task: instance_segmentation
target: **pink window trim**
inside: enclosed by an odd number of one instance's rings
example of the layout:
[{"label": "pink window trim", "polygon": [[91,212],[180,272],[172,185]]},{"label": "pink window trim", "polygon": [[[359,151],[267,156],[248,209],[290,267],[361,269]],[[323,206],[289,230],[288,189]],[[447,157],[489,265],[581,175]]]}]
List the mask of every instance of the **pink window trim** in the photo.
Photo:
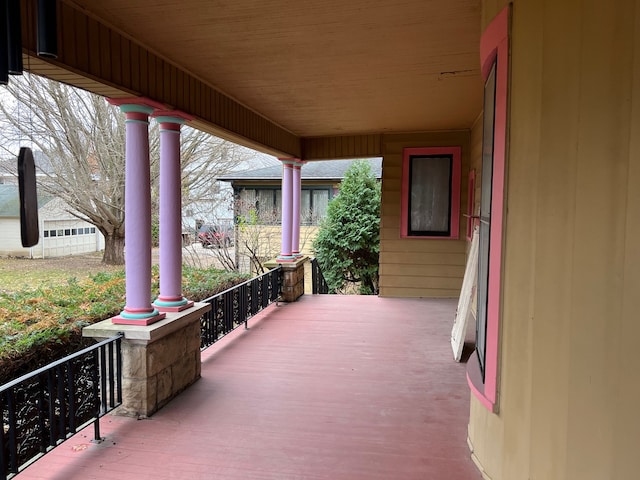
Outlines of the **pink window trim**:
[{"label": "pink window trim", "polygon": [[[460,192],[461,170],[461,147],[425,147],[423,148],[403,148],[402,181],[401,216],[401,238],[412,239],[459,239],[460,209]],[[409,168],[410,157],[414,155],[452,155],[453,159],[450,224],[451,232],[449,236],[409,236],[408,215],[410,187]]]},{"label": "pink window trim", "polygon": [[479,371],[479,363],[470,361],[467,366],[467,377],[471,390],[490,411],[497,411],[498,352],[499,336],[503,225],[504,211],[504,193],[507,133],[507,119],[509,40],[510,7],[508,5],[494,18],[481,37],[480,49],[482,72],[484,80],[488,75],[494,62],[497,58],[494,140],[492,198],[491,214],[492,220],[491,224],[487,316],[487,324],[485,354],[485,377],[483,385]]},{"label": "pink window trim", "polygon": [[476,224],[476,219],[473,218],[474,214],[475,200],[475,169],[472,169],[469,173],[468,181],[467,204],[466,232],[466,237],[468,241],[471,241],[473,236],[473,229]]}]

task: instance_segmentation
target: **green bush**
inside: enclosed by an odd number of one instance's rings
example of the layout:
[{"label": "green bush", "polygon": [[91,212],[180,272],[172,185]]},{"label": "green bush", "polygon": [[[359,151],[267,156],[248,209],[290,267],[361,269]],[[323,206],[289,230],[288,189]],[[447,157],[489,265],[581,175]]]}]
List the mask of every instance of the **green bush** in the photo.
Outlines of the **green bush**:
[{"label": "green bush", "polygon": [[347,171],[340,187],[340,193],[329,204],[326,218],[322,223],[314,244],[317,258],[330,291],[337,292],[343,291],[348,284],[357,284],[360,294],[377,294],[378,290],[379,239],[380,233],[380,185],[367,162],[360,161],[354,163]]},{"label": "green bush", "polygon": [[[70,353],[82,346],[81,331],[83,327],[116,315],[121,311],[125,303],[125,279],[124,270],[113,272],[102,272],[83,280],[69,279],[67,284],[9,293],[0,291],[0,385],[23,372],[25,366],[32,370],[53,360],[57,357]],[[201,301],[247,279],[246,275],[214,269],[201,270],[191,267],[183,266],[183,295],[192,300]],[[153,267],[153,291],[157,292],[159,287],[158,267]]]}]

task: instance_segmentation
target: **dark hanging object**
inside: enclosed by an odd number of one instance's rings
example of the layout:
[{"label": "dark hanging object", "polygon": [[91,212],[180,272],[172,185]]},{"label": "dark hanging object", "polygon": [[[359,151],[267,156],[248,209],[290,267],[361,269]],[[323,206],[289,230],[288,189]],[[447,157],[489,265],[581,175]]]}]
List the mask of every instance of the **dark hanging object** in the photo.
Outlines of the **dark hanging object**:
[{"label": "dark hanging object", "polygon": [[57,41],[57,25],[56,0],[38,0],[37,33],[37,52],[38,56],[50,58],[57,58],[58,54]]},{"label": "dark hanging object", "polygon": [[22,40],[21,25],[20,0],[6,0],[7,16],[8,59],[8,73],[14,75],[21,75],[23,72],[22,47],[21,40]]},{"label": "dark hanging object", "polygon": [[8,44],[7,21],[7,9],[4,4],[0,8],[0,85],[8,85]]},{"label": "dark hanging object", "polygon": [[21,147],[18,159],[18,173],[20,206],[21,238],[23,247],[31,247],[37,244],[39,240],[39,230],[35,164],[31,149],[26,147]]}]

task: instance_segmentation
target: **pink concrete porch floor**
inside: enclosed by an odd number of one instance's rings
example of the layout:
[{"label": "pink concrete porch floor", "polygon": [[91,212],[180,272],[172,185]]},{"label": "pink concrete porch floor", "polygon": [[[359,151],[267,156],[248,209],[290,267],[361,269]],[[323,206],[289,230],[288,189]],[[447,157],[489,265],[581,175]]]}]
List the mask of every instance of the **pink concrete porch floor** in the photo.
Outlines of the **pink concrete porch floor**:
[{"label": "pink concrete porch floor", "polygon": [[18,480],[39,479],[61,480],[84,479],[316,479],[349,480],[368,479],[480,480],[480,476],[471,460],[466,441],[469,401],[464,365],[453,362],[449,340],[456,301],[450,300],[400,299],[325,295],[303,297],[299,302],[271,307],[251,322],[249,331],[239,330],[203,353],[202,378],[151,418],[142,420],[112,416],[102,418],[101,427],[105,442],[93,445],[91,428],[77,434],[18,475]]}]

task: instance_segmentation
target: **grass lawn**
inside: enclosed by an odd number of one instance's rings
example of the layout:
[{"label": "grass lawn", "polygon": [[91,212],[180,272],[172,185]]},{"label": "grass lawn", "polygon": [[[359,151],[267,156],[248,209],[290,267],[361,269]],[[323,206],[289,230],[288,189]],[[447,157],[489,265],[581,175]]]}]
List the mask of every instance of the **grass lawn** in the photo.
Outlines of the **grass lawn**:
[{"label": "grass lawn", "polygon": [[14,292],[39,288],[43,286],[61,285],[66,284],[69,278],[86,278],[96,273],[122,270],[122,267],[107,266],[101,263],[103,253],[98,252],[94,254],[44,259],[9,258],[0,258],[0,292]]}]

